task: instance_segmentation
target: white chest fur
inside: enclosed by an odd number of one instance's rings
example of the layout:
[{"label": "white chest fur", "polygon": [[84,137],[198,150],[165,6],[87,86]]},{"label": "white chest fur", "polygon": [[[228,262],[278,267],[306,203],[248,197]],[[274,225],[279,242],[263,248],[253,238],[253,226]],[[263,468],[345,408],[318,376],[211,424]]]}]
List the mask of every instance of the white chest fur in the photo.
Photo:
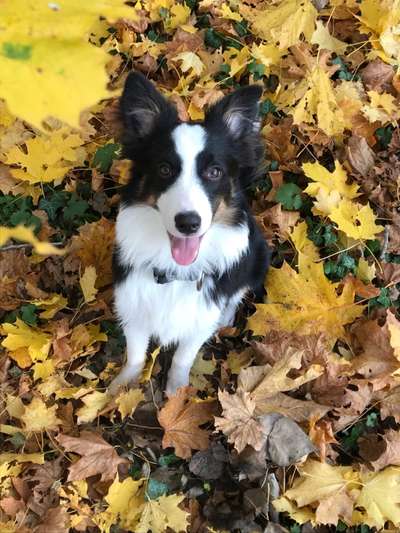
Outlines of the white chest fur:
[{"label": "white chest fur", "polygon": [[[115,392],[119,385],[137,380],[145,363],[147,346],[151,337],[158,339],[161,345],[179,343],[170,370],[166,392],[171,394],[179,387],[188,383],[190,369],[198,351],[217,329],[231,321],[237,306],[245,292],[244,288],[228,300],[223,299],[216,300],[208,297],[213,286],[212,273],[220,276],[236,263],[248,248],[248,225],[234,227],[220,224],[213,224],[204,236],[197,259],[192,265],[185,267],[177,265],[172,258],[168,235],[157,211],[146,205],[122,208],[117,218],[116,237],[120,259],[125,266],[131,266],[132,270],[125,280],[115,287],[115,305],[118,316],[122,324],[127,342],[127,362],[122,371],[112,383],[110,392]],[[205,273],[202,289],[198,290],[195,281],[175,281],[159,285],[154,281],[153,268],[172,274],[180,279],[187,277],[197,279]]]},{"label": "white chest fur", "polygon": [[149,335],[156,338],[163,345],[167,345],[185,338],[190,338],[202,331],[211,335],[218,328],[223,304],[218,306],[206,298],[207,290],[207,279],[201,290],[197,290],[195,281],[175,281],[163,284],[156,284],[151,269],[143,270],[136,270],[131,273],[125,281],[115,289],[115,301],[118,314],[122,324],[135,324],[148,331]]}]

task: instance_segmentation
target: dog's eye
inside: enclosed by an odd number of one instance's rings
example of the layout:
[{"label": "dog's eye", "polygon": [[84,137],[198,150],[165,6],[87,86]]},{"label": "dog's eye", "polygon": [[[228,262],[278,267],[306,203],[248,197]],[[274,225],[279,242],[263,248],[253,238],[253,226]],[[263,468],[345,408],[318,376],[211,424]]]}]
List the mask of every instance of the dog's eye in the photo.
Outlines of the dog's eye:
[{"label": "dog's eye", "polygon": [[170,164],[168,163],[161,163],[158,165],[158,169],[159,175],[163,178],[168,178],[172,176],[172,168]]},{"label": "dog's eye", "polygon": [[223,174],[223,169],[217,166],[211,166],[205,170],[203,176],[205,179],[212,180],[217,180],[221,178]]}]

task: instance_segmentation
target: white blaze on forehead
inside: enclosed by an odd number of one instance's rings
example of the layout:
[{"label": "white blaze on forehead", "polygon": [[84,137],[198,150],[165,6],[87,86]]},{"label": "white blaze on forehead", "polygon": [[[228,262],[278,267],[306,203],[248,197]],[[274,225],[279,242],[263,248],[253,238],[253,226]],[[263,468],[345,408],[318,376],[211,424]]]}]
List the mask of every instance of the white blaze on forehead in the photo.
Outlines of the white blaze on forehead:
[{"label": "white blaze on forehead", "polygon": [[178,213],[190,211],[195,211],[201,216],[201,226],[198,232],[201,235],[207,231],[212,221],[212,208],[208,197],[204,190],[197,172],[197,156],[204,150],[206,142],[206,131],[202,126],[198,125],[181,124],[172,131],[172,138],[174,142],[176,151],[181,161],[181,171],[174,184],[161,195],[157,203],[166,228],[171,234],[179,236],[179,233],[175,226],[175,217]]},{"label": "white blaze on forehead", "polygon": [[189,167],[189,168],[195,164],[195,157],[205,148],[206,138],[206,131],[201,125],[190,125],[184,123],[176,127],[172,133],[172,137],[174,141],[176,150],[182,161],[183,167]]}]

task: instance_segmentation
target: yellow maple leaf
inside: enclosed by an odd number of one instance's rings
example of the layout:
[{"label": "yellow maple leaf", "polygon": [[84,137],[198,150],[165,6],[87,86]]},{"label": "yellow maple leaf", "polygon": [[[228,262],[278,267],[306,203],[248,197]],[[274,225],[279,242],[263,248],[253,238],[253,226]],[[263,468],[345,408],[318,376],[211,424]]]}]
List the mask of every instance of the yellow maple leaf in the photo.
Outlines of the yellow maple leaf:
[{"label": "yellow maple leaf", "polygon": [[98,291],[95,287],[97,277],[96,270],[94,266],[87,266],[85,270],[79,281],[84,298],[85,303],[88,303],[94,300]]},{"label": "yellow maple leaf", "polygon": [[229,20],[233,20],[238,22],[242,20],[242,16],[237,12],[233,11],[229,5],[224,2],[220,7],[218,11],[221,17]]},{"label": "yellow maple leaf", "polygon": [[0,97],[5,98],[12,113],[21,117],[40,128],[43,119],[51,115],[78,127],[80,111],[107,96],[106,85],[108,81],[105,66],[109,58],[106,51],[87,42],[86,38],[92,25],[102,16],[112,21],[122,17],[137,19],[135,11],[121,0],[94,1],[83,4],[77,0],[59,0],[55,3],[43,2],[34,4],[28,0],[3,0],[0,15],[0,69],[2,73],[0,81]]},{"label": "yellow maple leaf", "polygon": [[211,388],[210,383],[204,375],[211,375],[214,373],[216,366],[216,362],[214,358],[207,360],[203,359],[204,353],[201,351],[199,351],[193,364],[190,373],[190,377],[189,381],[192,386],[199,390],[206,390]]},{"label": "yellow maple leaf", "polygon": [[167,31],[171,31],[186,24],[189,18],[191,11],[190,7],[185,4],[174,4],[170,9],[170,17],[168,17],[164,23],[164,25]]},{"label": "yellow maple leaf", "polygon": [[10,417],[18,419],[20,419],[24,412],[25,408],[25,406],[22,401],[18,396],[14,396],[11,394],[7,394],[6,397],[6,409]]},{"label": "yellow maple leaf", "polygon": [[306,40],[310,40],[314,31],[317,12],[315,8],[310,0],[284,0],[277,5],[262,10],[247,8],[243,5],[240,10],[244,17],[252,23],[252,27],[253,33],[269,42],[277,43],[282,51],[299,42],[301,33],[305,36]]},{"label": "yellow maple leaf", "polygon": [[153,533],[164,533],[167,527],[171,528],[175,532],[186,531],[187,525],[188,513],[182,510],[177,506],[184,500],[184,496],[177,495],[162,496],[155,500],[150,500],[145,503],[138,525],[135,528],[135,533],[147,533],[149,530]]},{"label": "yellow maple leaf", "polygon": [[14,358],[15,353],[22,349],[29,355],[31,362],[38,361],[42,361],[47,358],[51,344],[52,336],[36,328],[29,326],[21,320],[17,318],[15,324],[9,323],[2,324],[1,329],[1,333],[7,337],[0,344],[9,350],[10,357]]},{"label": "yellow maple leaf", "polygon": [[8,452],[0,454],[0,464],[6,462],[10,462],[14,461],[18,463],[22,463],[29,462],[36,464],[44,464],[45,461],[44,454],[39,452],[33,453],[6,453]]},{"label": "yellow maple leaf", "polygon": [[334,52],[338,54],[343,54],[347,48],[348,44],[333,37],[330,33],[328,27],[324,25],[322,21],[318,20],[316,22],[316,28],[313,34],[312,34],[310,42],[313,44],[318,44],[319,48],[327,50]]},{"label": "yellow maple leaf", "polygon": [[236,48],[230,47],[225,50],[223,54],[224,62],[229,65],[230,69],[229,74],[231,77],[235,77],[236,79],[240,79],[240,77],[245,71],[247,65],[250,61],[251,57],[249,48],[245,45],[239,52]]},{"label": "yellow maple leaf", "polygon": [[44,401],[39,398],[34,397],[29,405],[25,406],[24,414],[20,417],[24,427],[25,432],[38,432],[57,429],[61,422],[56,415],[57,405],[47,407]]},{"label": "yellow maple leaf", "polygon": [[400,65],[400,37],[398,27],[400,20],[400,9],[399,0],[362,0],[358,6],[361,11],[361,16],[358,17],[361,23],[361,31],[371,34],[370,41],[373,49],[369,56],[371,58],[379,57],[384,61],[393,65]]},{"label": "yellow maple leaf", "polygon": [[304,192],[316,198],[315,207],[315,214],[330,214],[333,208],[338,206],[343,197],[350,200],[359,196],[357,184],[347,184],[347,175],[345,170],[339,161],[335,161],[335,170],[330,172],[318,162],[312,163],[306,163],[301,166],[306,176],[315,182],[308,185]]},{"label": "yellow maple leaf", "polygon": [[182,62],[180,66],[181,70],[185,73],[191,71],[189,72],[194,74],[199,75],[204,71],[205,65],[197,54],[191,51],[185,51],[187,52],[182,52],[174,56],[173,59],[177,60]]},{"label": "yellow maple leaf", "polygon": [[143,481],[141,480],[136,481],[129,477],[120,482],[117,476],[109,488],[105,501],[108,503],[108,507],[96,521],[99,525],[105,522],[110,522],[111,517],[111,524],[116,522],[125,529],[133,530],[137,522],[145,503],[144,496],[142,491]]},{"label": "yellow maple leaf", "polygon": [[35,137],[26,141],[26,152],[16,145],[6,154],[6,162],[10,165],[19,165],[19,169],[11,169],[11,174],[16,178],[33,184],[41,182],[50,182],[55,181],[58,185],[68,171],[79,163],[83,162],[82,155],[77,148],[83,145],[83,140],[78,134],[74,134],[67,128],[62,128],[53,132],[49,135],[44,135]]},{"label": "yellow maple leaf", "polygon": [[85,405],[77,410],[76,413],[78,417],[78,424],[85,423],[93,421],[97,417],[99,413],[107,404],[111,399],[110,395],[106,392],[102,392],[93,390],[81,398],[81,399]]},{"label": "yellow maple leaf", "polygon": [[338,105],[342,111],[343,115],[343,124],[345,129],[351,130],[353,127],[355,118],[363,106],[363,100],[365,97],[365,92],[361,81],[349,81],[343,80],[337,84],[334,90],[335,97]]},{"label": "yellow maple leaf", "polygon": [[296,106],[291,111],[293,118],[294,124],[299,124],[303,122],[311,124],[315,124],[325,133],[330,136],[342,135],[344,128],[344,118],[343,113],[339,106],[334,93],[329,76],[321,66],[316,66],[311,72],[308,78],[308,89]]},{"label": "yellow maple leaf", "polygon": [[121,392],[115,399],[116,404],[121,415],[121,419],[125,418],[132,415],[139,403],[144,400],[144,396],[143,392],[139,389],[131,389],[126,392]]},{"label": "yellow maple leaf", "polygon": [[281,59],[283,54],[281,50],[276,46],[272,44],[258,44],[252,43],[251,54],[254,59],[266,67],[266,73],[268,73],[271,66],[274,65],[278,65]]},{"label": "yellow maple leaf", "polygon": [[370,104],[365,104],[361,110],[364,116],[372,123],[378,121],[383,123],[396,120],[399,116],[398,109],[395,98],[391,94],[385,93],[381,94],[375,91],[368,91],[368,95],[370,99]]},{"label": "yellow maple leaf", "polygon": [[329,282],[324,273],[322,262],[315,263],[307,256],[299,253],[299,269],[298,273],[286,263],[279,269],[271,268],[267,277],[266,284],[268,296],[268,303],[256,304],[256,312],[248,319],[248,328],[252,330],[255,335],[264,335],[273,329],[280,329],[290,332],[295,331],[299,334],[307,334],[319,332],[324,332],[332,346],[338,338],[345,338],[344,325],[352,322],[363,313],[363,306],[354,304],[355,293],[352,283],[346,281],[339,297],[336,291],[338,284]]},{"label": "yellow maple leaf", "polygon": [[291,518],[301,525],[307,522],[311,522],[315,526],[315,514],[311,508],[307,506],[301,508],[297,507],[294,503],[284,496],[280,497],[280,498],[273,500],[272,504],[276,510],[280,513],[287,512]]},{"label": "yellow maple leaf", "polygon": [[396,527],[400,527],[400,469],[395,467],[388,467],[379,473],[361,472],[360,476],[362,485],[361,491],[355,503],[355,507],[365,509],[356,514],[357,523],[363,523],[375,528],[382,529],[387,521],[391,521]]},{"label": "yellow maple leaf", "polygon": [[317,247],[315,245],[307,236],[308,227],[307,227],[307,222],[303,221],[297,224],[292,230],[289,235],[290,239],[293,243],[296,249],[299,254],[301,253],[309,257],[312,261],[316,261],[320,259]]},{"label": "yellow maple leaf", "polygon": [[361,239],[365,240],[374,239],[376,235],[382,232],[384,228],[381,226],[376,224],[376,218],[370,206],[357,204],[348,200],[342,200],[337,207],[334,207],[329,214],[330,219],[337,224],[339,230],[343,231],[347,236],[356,239]]},{"label": "yellow maple leaf", "polygon": [[36,252],[41,255],[62,255],[64,251],[47,242],[40,241],[34,234],[32,229],[21,225],[12,228],[3,226],[0,226],[0,246],[3,246],[9,239],[14,239],[32,244],[33,247]]},{"label": "yellow maple leaf", "polygon": [[34,373],[33,376],[35,382],[39,379],[45,379],[52,375],[55,369],[55,364],[53,360],[49,359],[46,360],[42,362],[37,362],[33,365],[33,369]]},{"label": "yellow maple leaf", "polygon": [[49,297],[45,299],[38,299],[32,300],[29,302],[33,304],[39,308],[44,310],[39,313],[40,318],[49,319],[53,318],[58,311],[65,308],[68,304],[68,300],[60,294],[52,294],[54,295],[49,295]]},{"label": "yellow maple leaf", "polygon": [[161,15],[162,9],[167,10],[171,9],[175,2],[175,0],[144,0],[140,3],[142,8],[149,12],[149,17],[152,22],[157,22],[162,19]]},{"label": "yellow maple leaf", "polygon": [[369,264],[365,258],[361,257],[359,260],[357,268],[356,273],[357,278],[367,284],[371,283],[376,276],[376,267],[375,263]]},{"label": "yellow maple leaf", "polygon": [[289,376],[291,370],[295,369],[298,370],[302,367],[302,359],[304,355],[304,351],[290,348],[284,356],[274,363],[272,367],[266,371],[265,375],[257,386],[251,391],[251,398],[257,404],[265,399],[273,396],[279,392],[287,391],[299,388],[303,384],[315,379],[324,372],[323,366],[316,364],[310,365],[305,372],[294,378]]},{"label": "yellow maple leaf", "polygon": [[150,354],[150,358],[147,362],[144,369],[143,370],[142,375],[140,379],[140,383],[144,383],[150,380],[154,366],[156,359],[160,352],[160,348],[158,347]]}]

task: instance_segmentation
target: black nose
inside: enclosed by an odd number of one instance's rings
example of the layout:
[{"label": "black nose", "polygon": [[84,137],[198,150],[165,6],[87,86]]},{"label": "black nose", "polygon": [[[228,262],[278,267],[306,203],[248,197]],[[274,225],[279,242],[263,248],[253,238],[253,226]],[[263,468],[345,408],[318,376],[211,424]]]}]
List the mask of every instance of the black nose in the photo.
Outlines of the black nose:
[{"label": "black nose", "polygon": [[201,223],[201,218],[196,212],[192,211],[178,213],[175,217],[175,224],[177,229],[182,233],[188,235],[195,233],[200,227]]}]

